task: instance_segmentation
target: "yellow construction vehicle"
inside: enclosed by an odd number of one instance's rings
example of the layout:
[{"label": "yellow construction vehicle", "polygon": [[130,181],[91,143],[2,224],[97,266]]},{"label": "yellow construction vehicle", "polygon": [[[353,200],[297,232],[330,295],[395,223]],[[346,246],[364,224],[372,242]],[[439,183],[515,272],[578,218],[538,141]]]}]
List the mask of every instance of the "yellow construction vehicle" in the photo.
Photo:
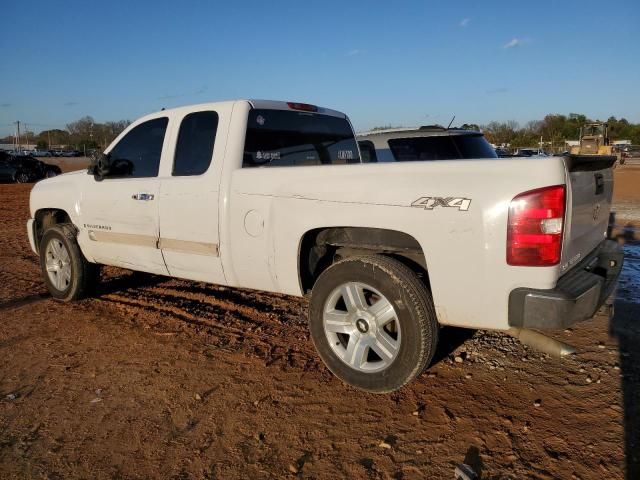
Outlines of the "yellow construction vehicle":
[{"label": "yellow construction vehicle", "polygon": [[608,133],[608,124],[600,122],[586,123],[580,130],[580,142],[579,146],[571,147],[571,154],[578,155],[612,155],[612,147],[610,144]]}]

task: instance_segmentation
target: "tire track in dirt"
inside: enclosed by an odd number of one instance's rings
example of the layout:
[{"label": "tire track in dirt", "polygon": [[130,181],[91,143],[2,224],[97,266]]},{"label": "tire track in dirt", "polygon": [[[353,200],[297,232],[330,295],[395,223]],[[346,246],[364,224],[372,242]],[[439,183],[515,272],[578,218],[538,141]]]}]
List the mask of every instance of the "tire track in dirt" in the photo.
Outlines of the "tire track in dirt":
[{"label": "tire track in dirt", "polygon": [[0,311],[5,310],[16,308],[31,304],[48,299],[50,295],[45,293],[41,293],[43,294],[30,295],[20,298],[10,300],[4,302],[0,302]]},{"label": "tire track in dirt", "polygon": [[128,286],[127,274],[109,268],[110,275],[119,273],[117,280],[124,286],[113,293],[108,293],[110,280],[106,280],[106,292],[92,300],[117,310],[122,316],[155,331],[170,332],[189,330],[207,337],[210,344],[232,351],[240,352],[262,359],[267,366],[279,362],[288,367],[300,368],[304,370],[320,368],[307,331],[306,308],[305,300],[274,295],[187,282],[171,279],[163,279],[148,286]]}]

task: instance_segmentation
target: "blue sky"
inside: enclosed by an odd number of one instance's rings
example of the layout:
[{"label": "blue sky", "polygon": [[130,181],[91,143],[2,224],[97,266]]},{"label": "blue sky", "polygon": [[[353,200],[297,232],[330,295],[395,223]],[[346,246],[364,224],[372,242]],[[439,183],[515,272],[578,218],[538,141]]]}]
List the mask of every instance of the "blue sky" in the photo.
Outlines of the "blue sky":
[{"label": "blue sky", "polygon": [[448,122],[455,113],[457,123],[485,123],[491,120],[515,120],[522,122],[543,117],[547,113],[584,113],[594,118],[615,115],[640,123],[640,0],[615,1],[407,1],[264,1],[260,2],[156,1],[64,2],[23,0],[4,4],[0,36],[0,136],[13,132],[12,122],[19,119],[35,130],[60,127],[87,114],[99,121],[129,119],[166,107],[236,98],[261,98],[303,101],[346,111],[359,131],[378,125],[413,125]]}]

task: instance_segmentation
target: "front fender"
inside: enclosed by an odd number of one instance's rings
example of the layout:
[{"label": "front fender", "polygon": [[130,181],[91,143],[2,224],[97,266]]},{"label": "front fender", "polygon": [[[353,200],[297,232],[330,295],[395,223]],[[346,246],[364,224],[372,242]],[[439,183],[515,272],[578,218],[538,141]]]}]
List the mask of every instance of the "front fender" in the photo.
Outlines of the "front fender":
[{"label": "front fender", "polygon": [[77,223],[80,210],[81,189],[80,184],[84,178],[85,171],[65,174],[52,178],[39,181],[33,187],[30,194],[30,210],[31,218],[35,218],[38,211],[45,209],[57,209],[65,211],[73,222]]},{"label": "front fender", "polygon": [[56,221],[70,221],[77,227],[80,223],[80,217],[81,183],[84,178],[83,172],[75,172],[70,174],[66,174],[40,181],[34,185],[31,191],[29,208],[31,217],[27,223],[27,232],[32,250],[38,254],[38,241],[42,232],[42,221],[45,213],[53,211],[64,212],[63,218],[68,216],[68,220],[59,219]]}]

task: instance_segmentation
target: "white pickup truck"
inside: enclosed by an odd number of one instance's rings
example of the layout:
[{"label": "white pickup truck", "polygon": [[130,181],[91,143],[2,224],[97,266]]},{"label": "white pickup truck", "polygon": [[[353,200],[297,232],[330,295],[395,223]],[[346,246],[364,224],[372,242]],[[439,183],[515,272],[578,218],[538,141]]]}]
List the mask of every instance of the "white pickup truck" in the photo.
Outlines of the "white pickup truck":
[{"label": "white pickup truck", "polygon": [[350,122],[343,113],[306,104],[268,101],[240,100],[165,110],[145,116],[129,126],[87,171],[74,172],[36,183],[31,193],[27,230],[32,250],[39,254],[44,280],[53,298],[68,301],[88,295],[98,279],[99,265],[109,265],[186,279],[301,296],[310,294],[309,325],[313,342],[327,367],[345,382],[370,392],[389,392],[418,376],[434,355],[440,325],[503,330],[560,328],[592,317],[614,287],[623,259],[617,244],[605,239],[613,187],[612,160],[574,157],[460,159],[436,161],[384,161],[363,164]]}]

